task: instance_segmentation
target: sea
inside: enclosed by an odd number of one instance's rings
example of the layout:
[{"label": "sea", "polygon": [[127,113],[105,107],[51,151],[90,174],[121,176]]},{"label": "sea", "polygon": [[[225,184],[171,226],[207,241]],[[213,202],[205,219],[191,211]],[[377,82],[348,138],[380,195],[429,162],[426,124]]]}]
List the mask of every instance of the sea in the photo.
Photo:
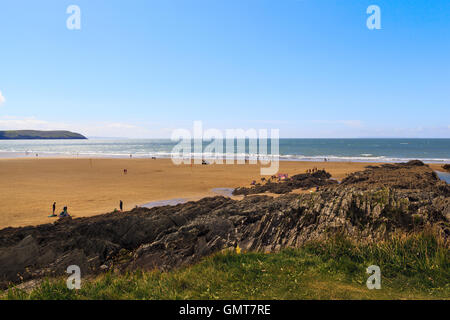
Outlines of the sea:
[{"label": "sea", "polygon": [[[280,160],[301,161],[324,161],[325,157],[329,161],[383,162],[405,162],[413,159],[417,159],[430,163],[450,163],[450,139],[374,139],[279,139],[279,151],[275,154]],[[91,138],[87,140],[0,140],[0,157],[4,158],[21,157],[96,157],[119,158],[170,158],[174,148],[179,142],[168,139],[111,139]],[[219,156],[226,158],[246,158],[255,156],[254,150],[250,149],[251,141],[245,140],[245,152],[237,152],[239,141],[231,141],[235,148],[226,148],[226,140],[222,146],[225,151],[219,154],[191,152],[185,150],[184,156],[195,158],[202,157],[206,159]],[[210,143],[204,141],[202,146],[205,151]],[[269,142],[268,149],[270,155],[271,146]],[[192,142],[190,151],[194,150]]]}]

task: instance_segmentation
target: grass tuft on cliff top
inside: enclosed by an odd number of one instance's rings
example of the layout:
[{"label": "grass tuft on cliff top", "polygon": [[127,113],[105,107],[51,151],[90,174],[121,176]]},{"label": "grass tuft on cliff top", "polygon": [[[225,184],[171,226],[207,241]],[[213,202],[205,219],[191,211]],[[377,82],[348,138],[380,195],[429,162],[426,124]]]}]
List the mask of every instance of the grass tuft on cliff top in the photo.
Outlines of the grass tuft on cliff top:
[{"label": "grass tuft on cliff top", "polygon": [[[450,299],[450,256],[448,247],[439,236],[429,230],[418,234],[397,236],[385,242],[369,244],[356,243],[339,234],[324,242],[312,242],[299,249],[287,249],[273,254],[223,252],[204,259],[198,264],[169,272],[149,271],[145,272],[139,271],[120,275],[108,273],[82,282],[82,288],[78,290],[68,290],[64,278],[46,280],[29,292],[12,288],[4,294],[3,299]],[[369,290],[366,286],[367,275],[366,268],[371,265],[377,265],[381,268],[382,282],[380,290]]]}]

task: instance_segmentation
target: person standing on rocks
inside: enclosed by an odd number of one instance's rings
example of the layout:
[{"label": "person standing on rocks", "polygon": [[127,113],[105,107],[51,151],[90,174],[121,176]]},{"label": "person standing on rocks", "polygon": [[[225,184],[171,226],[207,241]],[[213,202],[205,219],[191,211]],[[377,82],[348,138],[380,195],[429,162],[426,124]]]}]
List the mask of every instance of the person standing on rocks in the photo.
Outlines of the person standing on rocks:
[{"label": "person standing on rocks", "polygon": [[123,202],[124,201],[120,200],[119,206],[121,213],[123,210]]}]

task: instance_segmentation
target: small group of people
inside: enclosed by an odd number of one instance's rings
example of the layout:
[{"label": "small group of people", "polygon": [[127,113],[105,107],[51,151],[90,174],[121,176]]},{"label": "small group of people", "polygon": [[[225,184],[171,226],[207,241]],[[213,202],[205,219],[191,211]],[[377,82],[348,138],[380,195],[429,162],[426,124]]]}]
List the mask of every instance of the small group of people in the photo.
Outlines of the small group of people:
[{"label": "small group of people", "polygon": [[318,170],[315,166],[313,169],[307,169],[307,171],[305,172],[310,173],[314,173],[319,171],[319,168]]},{"label": "small group of people", "polygon": [[55,212],[56,210],[56,202],[54,202],[52,206],[52,215],[48,216],[51,217],[57,217],[57,216],[61,218],[70,216],[70,214],[68,212],[68,207],[66,206],[64,206],[62,211],[61,211],[58,216]]}]

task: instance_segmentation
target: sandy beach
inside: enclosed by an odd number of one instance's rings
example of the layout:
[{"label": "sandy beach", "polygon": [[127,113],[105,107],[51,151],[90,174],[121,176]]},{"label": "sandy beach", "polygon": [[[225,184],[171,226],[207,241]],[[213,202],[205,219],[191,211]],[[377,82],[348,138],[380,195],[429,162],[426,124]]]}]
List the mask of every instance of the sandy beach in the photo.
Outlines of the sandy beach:
[{"label": "sandy beach", "polygon": [[[0,174],[1,178],[0,189],[0,228],[42,224],[54,222],[56,218],[50,218],[52,202],[57,201],[57,214],[66,205],[70,214],[74,217],[85,217],[112,211],[119,206],[119,200],[124,201],[124,210],[153,201],[181,198],[195,200],[208,196],[214,196],[213,188],[231,188],[248,185],[253,180],[259,181],[261,177],[258,165],[174,165],[170,159],[66,159],[40,158],[38,159],[0,159]],[[315,167],[329,171],[335,179],[342,179],[348,173],[364,169],[370,163],[350,162],[296,162],[281,161],[279,172],[291,175],[301,173]],[[441,165],[430,165],[434,169],[439,169]],[[127,168],[127,175],[122,171]]]}]

